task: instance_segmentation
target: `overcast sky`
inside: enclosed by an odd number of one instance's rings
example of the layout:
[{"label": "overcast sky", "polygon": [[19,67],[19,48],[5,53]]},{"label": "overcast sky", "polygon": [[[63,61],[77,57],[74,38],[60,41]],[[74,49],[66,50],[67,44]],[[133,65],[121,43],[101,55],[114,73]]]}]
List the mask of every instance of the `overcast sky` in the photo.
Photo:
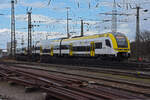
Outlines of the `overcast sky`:
[{"label": "overcast sky", "polygon": [[[27,9],[30,9],[32,6],[32,24],[37,25],[35,26],[40,25],[38,27],[34,27],[32,32],[33,36],[33,44],[37,41],[46,39],[46,34],[49,34],[48,38],[55,38],[68,36],[66,34],[66,7],[70,7],[69,14],[69,29],[71,33],[71,35],[79,35],[80,33],[80,19],[83,19],[85,24],[84,25],[84,29],[85,35],[99,34],[112,31],[111,30],[111,21],[105,22],[103,21],[106,20],[111,20],[111,16],[109,15],[104,15],[99,13],[111,13],[112,9],[113,0],[18,0],[18,1],[15,5],[16,27],[16,36],[18,44],[19,45],[21,44],[21,40],[23,36],[24,41],[27,42]],[[140,26],[140,30],[142,31],[146,30],[150,30],[150,4],[150,0],[116,0],[117,4],[117,9],[118,13],[133,14],[130,16],[118,16],[118,31],[123,33],[132,41],[134,40],[135,36],[136,24],[135,26],[136,20],[136,10],[131,8],[133,8],[137,6],[135,5],[140,5],[142,9],[140,11],[140,21],[141,19]],[[1,21],[0,30],[0,48],[1,48],[5,49],[6,47],[7,42],[10,42],[10,19],[11,9],[10,1],[12,0],[0,0],[0,14],[5,14],[0,16],[0,23]],[[144,8],[149,10],[148,12],[143,12]],[[148,19],[149,20],[144,20],[144,19]]]}]

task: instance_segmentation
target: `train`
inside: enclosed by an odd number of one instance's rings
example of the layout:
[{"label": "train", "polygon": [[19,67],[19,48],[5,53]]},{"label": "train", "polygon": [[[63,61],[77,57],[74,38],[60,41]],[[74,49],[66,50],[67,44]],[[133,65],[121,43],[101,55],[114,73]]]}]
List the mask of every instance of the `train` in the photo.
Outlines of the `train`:
[{"label": "train", "polygon": [[[128,39],[123,33],[118,33],[120,32],[113,34],[115,33],[108,32],[110,33],[99,34],[91,35],[87,36],[67,38],[63,38],[52,40],[46,40],[38,41],[32,50],[32,56],[35,56],[33,57],[39,59],[43,58],[45,59],[51,57],[76,57],[81,58],[79,57],[86,58],[90,58],[109,59],[128,59],[130,56],[130,43]],[[25,48],[17,48],[16,56],[24,56],[28,54],[27,47]]]}]

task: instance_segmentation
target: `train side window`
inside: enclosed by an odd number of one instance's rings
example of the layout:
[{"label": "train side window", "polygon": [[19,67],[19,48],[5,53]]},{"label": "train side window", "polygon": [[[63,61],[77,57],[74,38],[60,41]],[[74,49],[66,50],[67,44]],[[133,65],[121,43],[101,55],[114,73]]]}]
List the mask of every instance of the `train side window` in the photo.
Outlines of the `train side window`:
[{"label": "train side window", "polygon": [[86,47],[89,49],[86,50],[90,51],[90,46]]},{"label": "train side window", "polygon": [[111,47],[111,45],[110,40],[106,39],[105,42],[106,42],[106,46]]},{"label": "train side window", "polygon": [[[35,47],[35,50],[40,50],[40,47]],[[22,49],[25,50],[25,48]]]},{"label": "train side window", "polygon": [[57,46],[54,46],[54,50],[57,50]]},{"label": "train side window", "polygon": [[50,51],[50,49],[45,49],[44,48],[43,53],[49,53]]},{"label": "train side window", "polygon": [[76,47],[73,47],[73,51],[76,51]]},{"label": "train side window", "polygon": [[82,49],[81,46],[78,47],[79,51],[83,50]]},{"label": "train side window", "polygon": [[101,42],[97,42],[96,44],[95,42],[95,49],[101,49],[102,47],[102,43]]},{"label": "train side window", "polygon": [[68,49],[69,49],[69,45],[63,45],[62,44],[61,49],[65,49],[63,50]]},{"label": "train side window", "polygon": [[74,48],[73,46],[73,51],[90,51],[90,46],[75,46]]},{"label": "train side window", "polygon": [[40,50],[40,47],[37,47],[37,50]]}]

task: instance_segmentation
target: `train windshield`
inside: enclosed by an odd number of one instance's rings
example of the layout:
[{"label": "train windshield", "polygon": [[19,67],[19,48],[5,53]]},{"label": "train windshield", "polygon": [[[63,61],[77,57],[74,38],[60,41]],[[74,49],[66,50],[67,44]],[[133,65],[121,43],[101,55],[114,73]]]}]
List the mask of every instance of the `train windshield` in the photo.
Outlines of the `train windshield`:
[{"label": "train windshield", "polygon": [[118,48],[127,48],[128,46],[127,40],[125,36],[120,35],[116,35],[115,37],[118,45]]}]

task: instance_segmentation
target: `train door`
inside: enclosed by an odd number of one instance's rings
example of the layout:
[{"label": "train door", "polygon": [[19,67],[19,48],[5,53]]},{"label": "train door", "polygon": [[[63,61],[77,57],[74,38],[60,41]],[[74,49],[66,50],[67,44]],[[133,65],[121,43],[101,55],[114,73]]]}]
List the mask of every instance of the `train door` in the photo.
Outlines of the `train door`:
[{"label": "train door", "polygon": [[90,44],[90,54],[91,56],[95,56],[95,44],[96,43],[92,42]]},{"label": "train door", "polygon": [[54,55],[53,50],[53,45],[51,46],[50,55],[53,56]]},{"label": "train door", "polygon": [[73,56],[73,47],[71,42],[70,44],[69,51],[69,55],[72,56]]},{"label": "train door", "polygon": [[27,51],[25,47],[24,54],[27,55]]},{"label": "train door", "polygon": [[42,55],[43,51],[42,50],[42,46],[40,46],[40,55]]},{"label": "train door", "polygon": [[111,43],[109,39],[107,39],[105,40],[106,46],[106,54],[111,54],[111,50],[112,52],[111,48],[112,49]]}]

